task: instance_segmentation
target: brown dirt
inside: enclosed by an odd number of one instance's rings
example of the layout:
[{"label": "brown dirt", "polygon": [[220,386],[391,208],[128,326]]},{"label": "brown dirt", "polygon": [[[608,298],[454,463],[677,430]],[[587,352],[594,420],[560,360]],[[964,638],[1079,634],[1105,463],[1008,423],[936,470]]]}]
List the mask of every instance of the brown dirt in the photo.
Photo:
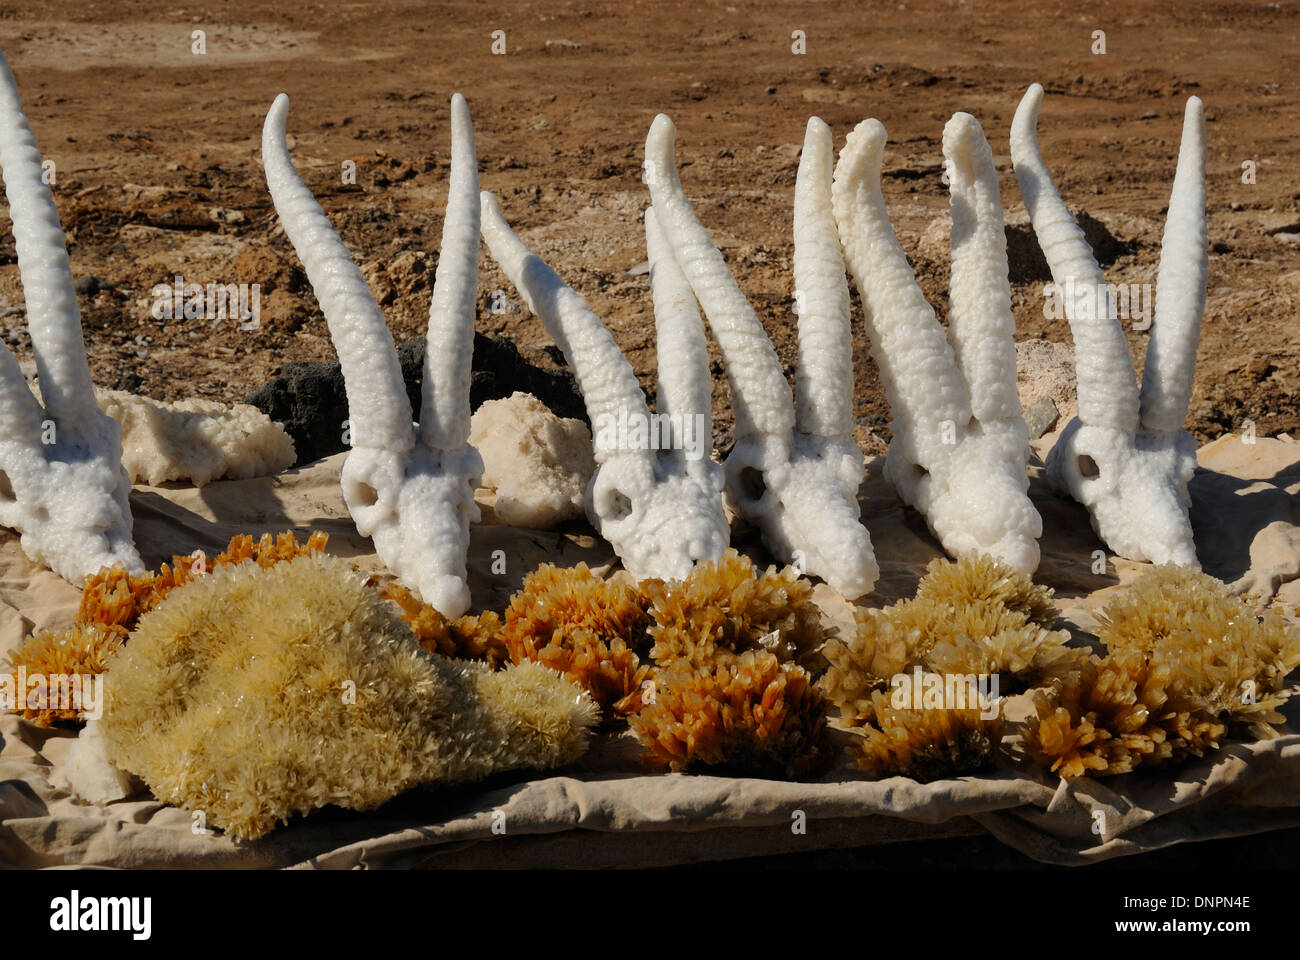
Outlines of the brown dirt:
[{"label": "brown dirt", "polygon": [[[885,190],[895,226],[939,315],[945,311],[947,267],[945,186],[940,182],[942,125],[955,110],[976,114],[994,145],[1008,218],[1024,214],[1008,158],[1007,133],[1017,100],[1032,80],[1048,87],[1040,132],[1045,155],[1068,202],[1100,222],[1113,238],[1106,275],[1112,283],[1153,283],[1185,96],[1197,93],[1208,105],[1211,277],[1190,426],[1203,441],[1252,418],[1261,434],[1300,428],[1294,311],[1300,293],[1299,110],[1294,54],[1300,6],[1198,1],[1138,8],[1123,3],[1024,2],[1014,14],[984,4],[534,2],[484,5],[411,2],[198,5],[110,0],[86,5],[7,3],[0,10],[0,45],[11,60],[33,129],[57,172],[56,192],[76,275],[102,279],[102,289],[81,297],[95,381],[159,397],[241,398],[286,361],[333,357],[329,335],[295,257],[275,223],[258,161],[261,120],[275,93],[289,92],[295,161],[372,282],[399,341],[422,332],[445,200],[448,96],[460,89],[474,112],[482,177],[530,245],[588,298],[652,390],[654,347],[646,275],[627,272],[644,260],[640,163],[644,134],[657,111],[674,116],[684,184],[792,372],[795,346],[790,273],[792,188],[804,123],[815,111],[843,137],[857,120],[877,116],[890,130]],[[150,289],[180,272],[188,282],[260,282],[264,324],[248,333],[229,321],[157,321],[149,315]],[[1031,265],[1016,271],[1017,337],[1069,341],[1065,321],[1043,319],[1042,279]],[[29,357],[12,241],[6,232],[0,249],[0,333],[22,360]],[[550,363],[557,353],[538,322],[518,306],[506,314],[480,310],[479,329],[513,336],[532,359]],[[888,408],[859,326],[856,345],[859,423],[887,439]],[[481,295],[513,290],[484,254]],[[714,355],[720,428],[729,420],[727,389]],[[191,30],[206,30],[207,55],[191,54]],[[1107,54],[1091,54],[1092,30],[1106,30]],[[357,186],[341,183],[341,163],[357,163]],[[807,54],[790,52],[795,29],[807,31]],[[1257,163],[1258,184],[1240,182],[1245,159]],[[497,29],[506,31],[507,55],[489,52]],[[1145,334],[1129,330],[1136,357],[1145,353]]]}]

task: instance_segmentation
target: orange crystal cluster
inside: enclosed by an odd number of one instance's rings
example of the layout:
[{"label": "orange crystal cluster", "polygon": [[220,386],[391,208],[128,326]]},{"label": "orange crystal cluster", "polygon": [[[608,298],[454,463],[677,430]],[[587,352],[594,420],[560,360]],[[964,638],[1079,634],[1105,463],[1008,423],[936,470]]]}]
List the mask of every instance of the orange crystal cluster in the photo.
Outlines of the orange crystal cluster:
[{"label": "orange crystal cluster", "polygon": [[171,565],[163,563],[157,573],[149,572],[136,576],[119,566],[108,567],[86,578],[76,621],[79,625],[101,624],[124,638],[133,630],[140,617],[156,607],[172,589],[215,569],[252,560],[263,568],[304,555],[325,551],[328,533],[316,532],[310,534],[305,544],[300,544],[292,532],[286,532],[274,537],[268,533],[256,541],[249,535],[233,536],[226,550],[210,560],[199,553],[189,556],[173,556]]},{"label": "orange crystal cluster", "polygon": [[642,705],[642,685],[650,679],[651,667],[643,658],[648,651],[649,600],[642,590],[618,580],[602,579],[581,562],[574,568],[560,568],[546,563],[528,575],[507,606],[500,636],[512,662],[534,661],[553,668],[590,693],[607,718],[634,712]]},{"label": "orange crystal cluster", "polygon": [[381,589],[381,595],[398,606],[401,618],[409,625],[421,647],[448,658],[486,661],[493,670],[510,661],[510,655],[501,633],[501,619],[494,611],[486,611],[477,616],[466,615],[451,621],[429,604],[424,603],[409,590],[394,581]]},{"label": "orange crystal cluster", "polygon": [[649,584],[655,667],[653,698],[629,721],[633,731],[647,748],[646,764],[678,771],[707,771],[791,779],[819,775],[833,759],[826,721],[827,705],[807,667],[822,663],[820,649],[829,634],[811,597],[812,585],[790,568],[759,573],[749,559],[730,549],[718,560],[699,563],[685,581]]},{"label": "orange crystal cluster", "polygon": [[1202,756],[1232,734],[1263,739],[1278,735],[1274,725],[1284,720],[1279,708],[1290,695],[1283,681],[1300,663],[1300,635],[1273,612],[1254,609],[1210,575],[1170,565],[1153,568],[1117,594],[1099,617],[1099,638],[1109,651],[1104,658],[1092,657],[1083,667],[1057,683],[1052,691],[1035,691],[1035,712],[1025,724],[1024,741],[1028,756],[1066,778],[1128,773],[1140,765],[1154,766]]}]

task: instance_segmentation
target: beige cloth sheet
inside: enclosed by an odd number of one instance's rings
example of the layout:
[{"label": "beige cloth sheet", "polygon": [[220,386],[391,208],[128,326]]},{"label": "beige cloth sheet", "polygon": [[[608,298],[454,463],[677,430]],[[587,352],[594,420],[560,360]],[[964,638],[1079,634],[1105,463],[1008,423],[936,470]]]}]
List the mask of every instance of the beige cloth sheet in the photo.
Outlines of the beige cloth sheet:
[{"label": "beige cloth sheet", "polygon": [[[1180,769],[1068,784],[1028,763],[1008,762],[993,773],[922,785],[900,777],[873,782],[855,770],[847,755],[820,782],[800,784],[688,775],[643,775],[635,741],[627,734],[604,736],[575,768],[544,775],[514,774],[473,786],[412,791],[372,813],[323,810],[248,844],[194,831],[189,814],[156,802],[146,792],[105,807],[82,803],[54,785],[74,731],[38,728],[11,715],[0,718],[0,865],[149,867],[638,866],[676,864],[988,832],[1038,861],[1083,864],[1193,840],[1235,836],[1300,825],[1300,733],[1251,744],[1236,743]],[[132,495],[137,541],[147,563],[155,566],[175,553],[218,552],[235,533],[328,530],[331,552],[382,574],[368,542],[357,536],[340,498],[337,456],[273,478],[213,483],[201,489],[137,487]],[[1278,603],[1300,600],[1299,555],[1288,535],[1300,479],[1300,445],[1269,439],[1248,447],[1233,439],[1203,448],[1201,465],[1224,473],[1199,472],[1192,485],[1198,548],[1208,570],[1231,581],[1252,572],[1262,582],[1281,584]],[[1067,627],[1085,633],[1110,590],[1140,573],[1144,565],[1115,560],[1104,576],[1092,573],[1096,542],[1083,509],[1048,492],[1036,468],[1031,492],[1044,518],[1043,559],[1037,578],[1056,589]],[[484,523],[474,528],[469,566],[475,606],[500,608],[525,574],[542,562],[608,564],[612,551],[579,522],[559,531],[522,530],[494,524],[487,496]],[[927,561],[941,554],[918,515],[905,509],[883,480],[876,460],[862,489],[863,510],[883,571],[873,605],[910,595]],[[25,558],[13,533],[0,530],[0,654],[35,629],[70,624],[80,592]],[[847,622],[848,605],[821,586],[817,593],[833,620]],[[737,529],[733,542],[760,560],[764,556],[753,531]],[[1299,700],[1288,708],[1288,731],[1300,731]],[[506,574],[492,573],[495,550],[505,550]],[[1026,706],[1012,701],[1012,718]]]}]

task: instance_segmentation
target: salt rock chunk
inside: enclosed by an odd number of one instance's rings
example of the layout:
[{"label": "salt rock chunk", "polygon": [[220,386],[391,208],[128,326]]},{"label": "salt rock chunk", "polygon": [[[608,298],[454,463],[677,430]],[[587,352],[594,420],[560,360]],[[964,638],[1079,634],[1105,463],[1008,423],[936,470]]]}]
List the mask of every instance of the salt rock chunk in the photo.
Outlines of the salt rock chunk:
[{"label": "salt rock chunk", "polygon": [[108,758],[108,748],[99,720],[90,718],[68,752],[57,785],[68,789],[82,799],[94,803],[107,803],[127,798],[134,790],[131,776],[114,765]]},{"label": "salt rock chunk", "polygon": [[577,419],[560,419],[535,396],[517,391],[507,398],[485,402],[471,418],[470,444],[477,448],[484,461],[483,486],[497,490],[495,513],[504,524],[532,528],[547,528],[582,515],[584,491],[595,469],[592,438],[585,424]]},{"label": "salt rock chunk", "polygon": [[199,487],[219,478],[242,479],[275,474],[293,465],[295,457],[293,442],[282,427],[256,408],[240,402],[231,406],[198,398],[166,403],[120,391],[96,389],[96,399],[101,410],[122,425],[123,464],[133,483],[157,484],[175,480],[190,481]]}]

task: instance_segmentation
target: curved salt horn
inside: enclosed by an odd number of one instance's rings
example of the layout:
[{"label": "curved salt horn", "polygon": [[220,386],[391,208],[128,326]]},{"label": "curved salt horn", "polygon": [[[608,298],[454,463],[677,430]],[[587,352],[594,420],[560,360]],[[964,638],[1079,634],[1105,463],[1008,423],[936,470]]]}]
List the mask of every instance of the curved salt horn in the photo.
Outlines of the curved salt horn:
[{"label": "curved salt horn", "polygon": [[43,177],[42,157],[24,114],[13,75],[6,59],[0,54],[0,158],[9,205],[21,281],[26,305],[27,321],[45,409],[61,429],[77,430],[77,426],[98,414],[86,355],[79,311],[65,239],[50,187]]},{"label": "curved salt horn", "polygon": [[956,113],[945,127],[943,141],[951,198],[951,270],[948,320],[949,338],[968,387],[973,415],[982,422],[1022,415],[1016,388],[1016,352],[1004,223],[996,169],[990,146],[977,119],[967,113]]},{"label": "curved salt horn", "polygon": [[1064,303],[1074,342],[1080,421],[1133,433],[1138,421],[1138,389],[1132,370],[1132,358],[1119,323],[1109,306],[1104,279],[1090,246],[1058,192],[1045,165],[1037,142],[1036,124],[1043,97],[1042,85],[1032,84],[1017,108],[1011,130],[1011,153],[1017,181],[1037,237]]},{"label": "curved salt horn", "polygon": [[[667,417],[673,432],[673,456],[681,458],[686,448],[689,430],[697,443],[711,445],[712,429],[712,389],[705,331],[689,283],[677,264],[652,206],[645,212],[645,229],[656,330],[656,346],[658,362],[658,387],[657,414]],[[697,431],[693,424],[698,422],[703,428]]]},{"label": "curved salt horn", "polygon": [[1193,96],[1187,101],[1178,164],[1170,198],[1157,277],[1155,315],[1143,373],[1140,420],[1144,433],[1167,433],[1182,429],[1185,420],[1193,386],[1198,341],[1206,293],[1208,257],[1207,251],[1205,170],[1206,162],[1205,121],[1201,99]]},{"label": "curved salt horn", "polygon": [[799,431],[822,437],[852,436],[854,381],[849,294],[832,205],[833,137],[828,124],[814,116],[808,122],[795,185],[793,274],[796,290],[799,347],[796,371],[796,420]]},{"label": "curved salt horn", "polygon": [[794,399],[774,349],[762,325],[726,265],[722,255],[696,217],[679,181],[674,158],[675,127],[667,115],[659,114],[653,122],[646,141],[645,173],[655,210],[676,259],[706,317],[723,354],[732,394],[737,440],[756,433],[778,438],[788,446],[794,426]]},{"label": "curved salt horn", "polygon": [[970,400],[950,346],[909,265],[887,216],[879,176],[886,131],[879,121],[872,119],[861,122],[849,135],[835,169],[833,189],[834,209],[846,262],[859,288],[875,357],[894,416],[910,424],[949,421],[962,426],[971,419]]},{"label": "curved salt horn", "polygon": [[284,230],[302,263],[325,318],[339,358],[349,402],[349,414],[354,447],[380,448],[395,452],[409,451],[415,442],[409,401],[405,393],[399,360],[387,324],[358,269],[315,198],[294,169],[288,153],[285,131],[289,100],[285,94],[279,94],[268,112],[263,129],[263,153],[266,182]]},{"label": "curved salt horn", "polygon": [[463,96],[457,92],[451,99],[451,169],[440,251],[431,301],[425,355],[420,426],[423,442],[437,449],[456,449],[468,442],[470,427],[470,406],[468,401],[472,372],[472,358],[477,294],[480,209],[477,163],[473,130],[468,107]]},{"label": "curved salt horn", "polygon": [[618,432],[600,427],[619,423],[621,410],[625,417],[637,415],[649,419],[649,411],[634,372],[609,333],[584,300],[516,236],[502,214],[495,196],[486,191],[481,193],[481,233],[493,257],[562,350],[578,381],[594,431],[594,452],[597,463],[629,451],[611,440]]}]

